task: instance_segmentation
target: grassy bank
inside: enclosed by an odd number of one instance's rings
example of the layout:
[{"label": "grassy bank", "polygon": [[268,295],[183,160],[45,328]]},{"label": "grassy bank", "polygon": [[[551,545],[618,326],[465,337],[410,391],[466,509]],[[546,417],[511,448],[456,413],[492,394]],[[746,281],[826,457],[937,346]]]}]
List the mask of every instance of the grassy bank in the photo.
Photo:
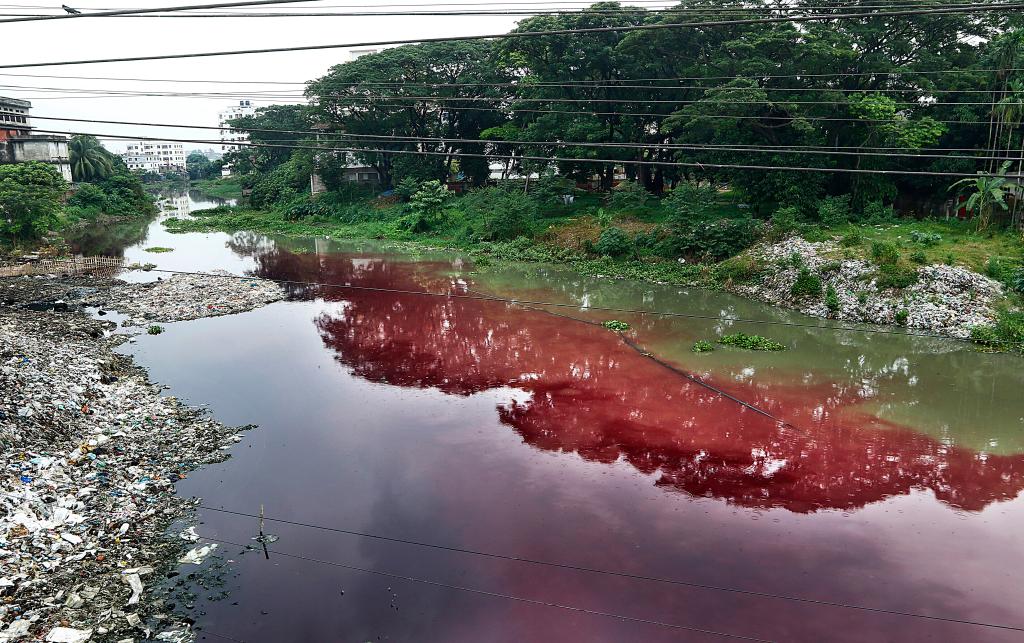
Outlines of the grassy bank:
[{"label": "grassy bank", "polygon": [[210,196],[226,199],[240,199],[242,195],[241,177],[235,176],[228,176],[219,178],[198,180],[191,182],[191,187],[200,191]]}]

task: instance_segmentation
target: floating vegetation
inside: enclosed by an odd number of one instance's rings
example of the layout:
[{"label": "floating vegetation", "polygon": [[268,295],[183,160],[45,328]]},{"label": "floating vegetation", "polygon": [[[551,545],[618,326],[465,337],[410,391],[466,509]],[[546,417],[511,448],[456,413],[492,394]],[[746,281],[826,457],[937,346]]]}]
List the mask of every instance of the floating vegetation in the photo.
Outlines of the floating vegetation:
[{"label": "floating vegetation", "polygon": [[602,323],[602,326],[606,328],[615,332],[622,332],[626,331],[630,329],[630,325],[628,323],[617,320],[609,320]]},{"label": "floating vegetation", "polygon": [[152,253],[164,253],[171,252],[175,249],[167,247],[153,246],[155,247],[146,248],[145,251]]},{"label": "floating vegetation", "polygon": [[693,344],[691,350],[695,353],[701,353],[710,352],[714,350],[714,345],[710,341],[704,340],[699,340]]},{"label": "floating vegetation", "polygon": [[162,333],[165,331],[164,327],[157,325],[150,325],[147,330],[147,333],[151,335],[157,335]]},{"label": "floating vegetation", "polygon": [[786,348],[783,344],[762,336],[756,335],[749,335],[742,332],[723,336],[718,339],[718,343],[745,349],[759,351],[780,351]]}]

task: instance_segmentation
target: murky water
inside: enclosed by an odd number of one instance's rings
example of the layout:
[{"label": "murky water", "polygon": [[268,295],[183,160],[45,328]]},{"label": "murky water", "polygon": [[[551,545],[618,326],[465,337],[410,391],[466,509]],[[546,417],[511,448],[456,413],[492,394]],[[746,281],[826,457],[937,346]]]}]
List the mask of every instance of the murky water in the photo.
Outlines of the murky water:
[{"label": "murky water", "polygon": [[[256,423],[227,462],[193,473],[177,490],[223,508],[333,528],[691,583],[687,585],[592,573],[459,553],[274,522],[266,528],[281,538],[271,548],[314,561],[221,545],[232,572],[226,600],[201,590],[194,612],[205,631],[248,641],[524,641],[721,640],[719,633],[773,640],[1020,640],[1020,632],[767,597],[764,593],[1023,627],[1021,570],[1024,565],[1024,407],[1020,358],[980,354],[954,341],[705,320],[550,309],[583,320],[621,319],[634,325],[636,343],[675,371],[626,345],[603,327],[501,302],[293,285],[289,300],[247,314],[167,325],[165,334],[142,337],[129,348],[155,380],[231,424]],[[125,256],[173,269],[223,268],[276,278],[389,289],[488,293],[538,300],[808,324],[818,321],[718,293],[591,278],[533,265],[476,272],[461,258],[437,253],[397,254],[369,244],[274,239],[248,233],[168,235],[156,223]],[[723,349],[700,355],[690,352],[691,342],[735,330],[765,333],[790,347],[778,355]],[[203,510],[200,534],[232,543],[253,543],[257,519]],[[513,600],[508,596],[659,622],[655,624]],[[171,254],[145,254],[151,244],[173,247]],[[484,594],[400,579],[411,576]]]}]

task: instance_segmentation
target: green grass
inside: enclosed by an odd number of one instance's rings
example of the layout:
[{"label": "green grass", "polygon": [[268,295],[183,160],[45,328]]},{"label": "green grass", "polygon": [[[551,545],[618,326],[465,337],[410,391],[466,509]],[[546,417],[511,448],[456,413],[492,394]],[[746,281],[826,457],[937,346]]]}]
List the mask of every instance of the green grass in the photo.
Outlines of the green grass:
[{"label": "green grass", "polygon": [[714,351],[714,345],[710,341],[704,340],[699,340],[694,343],[691,349],[693,353],[701,353],[710,352]]},{"label": "green grass", "polygon": [[220,178],[199,180],[191,183],[191,187],[200,191],[209,196],[226,199],[238,199],[242,197],[241,177],[235,176],[229,176]]},{"label": "green grass", "polygon": [[144,251],[152,253],[164,253],[171,252],[175,249],[167,247],[154,246],[154,247],[145,248]]}]

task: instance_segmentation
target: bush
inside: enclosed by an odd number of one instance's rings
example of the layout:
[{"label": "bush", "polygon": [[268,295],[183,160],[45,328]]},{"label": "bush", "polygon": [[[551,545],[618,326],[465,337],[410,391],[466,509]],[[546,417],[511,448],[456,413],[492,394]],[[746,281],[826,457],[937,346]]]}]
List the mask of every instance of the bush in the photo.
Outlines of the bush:
[{"label": "bush", "polygon": [[695,353],[701,353],[710,352],[714,350],[714,345],[710,341],[704,340],[699,340],[693,344],[691,350]]},{"label": "bush", "polygon": [[742,332],[723,336],[718,339],[718,343],[756,351],[778,351],[785,350],[785,345],[765,337],[757,335],[749,335]]},{"label": "bush", "polygon": [[919,277],[916,269],[908,267],[903,267],[897,264],[883,264],[876,274],[876,286],[880,289],[894,288],[899,289],[905,288],[917,282]]},{"label": "bush", "polygon": [[412,177],[405,177],[394,187],[394,194],[399,197],[404,201],[409,201],[419,189],[421,183]]},{"label": "bush", "polygon": [[278,204],[295,200],[299,195],[299,188],[304,186],[308,178],[300,175],[294,162],[288,161],[267,174],[257,176],[253,181],[251,187],[250,204],[256,209],[266,209]]},{"label": "bush", "polygon": [[881,201],[870,201],[864,207],[860,221],[872,224],[877,224],[888,223],[894,221],[896,217],[895,212],[892,206],[883,204]]},{"label": "bush", "polygon": [[799,221],[800,209],[794,206],[785,206],[775,210],[770,219],[771,233],[772,240],[778,241],[798,230],[800,226]]},{"label": "bush", "polygon": [[836,290],[830,283],[826,289],[825,300],[825,304],[830,313],[835,314],[840,308],[841,303]]},{"label": "bush", "polygon": [[537,205],[533,199],[517,190],[505,190],[495,187],[475,189],[461,199],[460,205],[469,220],[477,238],[487,241],[508,241],[530,233],[533,223],[537,218]]},{"label": "bush", "polygon": [[765,268],[756,258],[746,255],[727,259],[716,266],[716,274],[719,279],[723,281],[748,282],[754,280],[764,272]]},{"label": "bush", "polygon": [[674,227],[692,225],[696,222],[708,219],[717,196],[717,192],[712,184],[702,184],[698,182],[685,181],[680,183],[664,198],[663,203],[669,210]]},{"label": "bush", "polygon": [[862,245],[864,241],[864,237],[859,230],[853,230],[842,237],[839,244],[843,247],[854,247]]},{"label": "bush", "polygon": [[880,241],[874,241],[871,246],[871,256],[876,262],[882,265],[895,265],[899,260],[900,256],[899,251],[896,245],[890,242]]},{"label": "bush", "polygon": [[1010,279],[1009,282],[1010,287],[1018,293],[1024,294],[1024,267],[1015,270]]},{"label": "bush", "polygon": [[850,202],[851,198],[849,194],[833,196],[826,197],[818,202],[817,211],[819,219],[822,223],[828,226],[837,226],[848,222],[850,218]]},{"label": "bush", "polygon": [[659,245],[659,253],[672,257],[688,256],[701,260],[718,261],[737,254],[751,245],[757,240],[760,230],[760,223],[750,218],[739,218],[705,222],[689,222],[685,224],[680,221],[675,222],[671,228],[672,234]]},{"label": "bush", "polygon": [[81,183],[72,196],[68,198],[67,205],[71,207],[80,208],[84,210],[99,212],[103,210],[106,202],[106,195],[100,187],[91,183]]},{"label": "bush", "polygon": [[911,239],[916,243],[926,246],[932,246],[936,245],[942,241],[942,236],[938,233],[918,231],[919,230],[912,230],[910,234]]},{"label": "bush", "polygon": [[613,188],[608,198],[608,205],[615,210],[628,211],[633,211],[641,209],[646,205],[649,198],[649,194],[643,186],[634,181],[624,181]]},{"label": "bush", "polygon": [[602,323],[602,326],[609,330],[616,332],[624,332],[630,329],[630,325],[628,323],[617,320],[609,320]]},{"label": "bush", "polygon": [[897,325],[905,326],[907,323],[909,315],[909,311],[905,308],[901,308],[896,311],[895,316],[895,321]]},{"label": "bush", "polygon": [[578,192],[574,182],[570,179],[563,176],[552,175],[550,176],[543,176],[533,183],[530,189],[530,195],[539,205],[548,206],[563,205],[563,195],[574,195]]},{"label": "bush", "polygon": [[971,339],[975,342],[993,350],[1009,350],[1024,353],[1024,312],[1014,312],[1002,311],[995,324],[990,326],[979,326],[971,328]]},{"label": "bush", "polygon": [[632,238],[625,232],[619,228],[615,227],[610,227],[602,231],[599,239],[594,247],[595,251],[602,256],[621,257],[632,253],[634,249],[634,244]]},{"label": "bush", "polygon": [[806,268],[801,268],[795,281],[791,288],[791,295],[798,299],[820,296],[822,289],[822,283],[820,277]]},{"label": "bush", "polygon": [[910,255],[910,260],[915,263],[923,265],[923,264],[927,263],[927,257],[923,251],[918,250],[914,252]]}]

